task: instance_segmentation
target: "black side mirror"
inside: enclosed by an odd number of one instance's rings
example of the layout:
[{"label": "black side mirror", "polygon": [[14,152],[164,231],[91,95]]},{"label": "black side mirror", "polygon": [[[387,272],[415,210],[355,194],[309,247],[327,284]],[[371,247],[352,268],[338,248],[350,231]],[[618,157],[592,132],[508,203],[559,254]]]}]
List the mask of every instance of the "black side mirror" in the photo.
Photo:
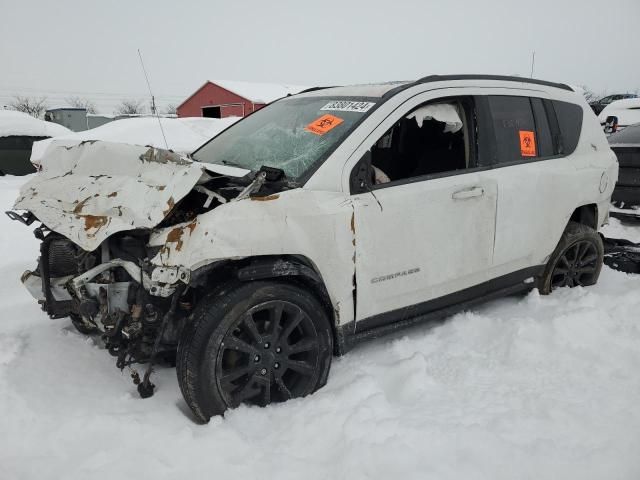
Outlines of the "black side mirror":
[{"label": "black side mirror", "polygon": [[350,178],[350,194],[356,194],[363,193],[371,190],[372,157],[371,151],[367,150],[353,169]]},{"label": "black side mirror", "polygon": [[619,121],[617,116],[608,116],[605,121],[604,128],[605,135],[606,134],[611,134],[616,132],[618,128],[618,123]]}]

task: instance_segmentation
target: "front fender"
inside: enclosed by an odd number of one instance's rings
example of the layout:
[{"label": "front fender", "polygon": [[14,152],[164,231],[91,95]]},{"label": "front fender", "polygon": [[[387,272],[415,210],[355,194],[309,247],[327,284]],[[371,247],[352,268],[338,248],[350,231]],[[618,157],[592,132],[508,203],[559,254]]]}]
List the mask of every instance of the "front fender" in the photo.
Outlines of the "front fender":
[{"label": "front fender", "polygon": [[340,324],[353,319],[353,289],[355,237],[351,222],[353,211],[350,201],[343,194],[335,192],[319,192],[297,189],[260,199],[246,199],[225,204],[197,217],[193,221],[158,230],[151,235],[149,246],[159,247],[159,252],[150,262],[156,266],[178,266],[193,270],[217,261],[262,256],[302,255],[315,264],[324,281],[334,309],[341,312]]}]

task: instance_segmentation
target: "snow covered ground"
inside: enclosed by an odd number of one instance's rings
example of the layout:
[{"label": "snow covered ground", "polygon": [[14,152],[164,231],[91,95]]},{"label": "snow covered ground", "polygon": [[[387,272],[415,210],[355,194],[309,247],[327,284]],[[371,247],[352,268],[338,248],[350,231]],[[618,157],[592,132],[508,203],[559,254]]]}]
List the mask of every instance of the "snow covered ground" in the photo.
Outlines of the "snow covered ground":
[{"label": "snow covered ground", "polygon": [[[122,374],[96,340],[79,335],[67,320],[49,320],[18,282],[21,273],[34,265],[38,244],[29,229],[3,216],[0,220],[0,427],[0,479],[172,478],[271,479],[478,479],[639,479],[640,471],[640,278],[604,268],[599,285],[588,289],[561,290],[546,298],[536,294],[499,300],[453,317],[438,326],[423,326],[362,346],[334,363],[327,387],[309,397],[265,408],[242,407],[203,426],[195,425],[182,399],[173,369],[164,368],[153,377],[158,388],[156,396],[141,401],[125,370]],[[9,209],[24,178],[4,177],[0,179],[0,207]],[[617,221],[607,228],[607,235],[640,241],[640,228],[622,227]]]}]

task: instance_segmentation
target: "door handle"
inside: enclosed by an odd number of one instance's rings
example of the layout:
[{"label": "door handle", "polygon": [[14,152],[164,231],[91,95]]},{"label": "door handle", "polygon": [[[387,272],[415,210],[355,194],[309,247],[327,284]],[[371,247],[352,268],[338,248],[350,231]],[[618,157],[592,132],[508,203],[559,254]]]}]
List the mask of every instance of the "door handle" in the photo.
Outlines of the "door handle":
[{"label": "door handle", "polygon": [[457,200],[469,199],[470,198],[482,196],[484,193],[484,189],[481,187],[470,187],[457,191],[452,194],[452,199]]}]

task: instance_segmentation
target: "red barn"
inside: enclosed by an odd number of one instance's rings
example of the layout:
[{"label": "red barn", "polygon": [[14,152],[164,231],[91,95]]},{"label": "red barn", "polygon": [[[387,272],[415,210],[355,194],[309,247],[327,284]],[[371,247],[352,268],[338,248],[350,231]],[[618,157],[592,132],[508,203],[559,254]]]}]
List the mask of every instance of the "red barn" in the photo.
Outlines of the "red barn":
[{"label": "red barn", "polygon": [[208,81],[176,108],[178,117],[199,117],[222,118],[232,116],[243,117],[271,102],[287,95],[299,92],[309,87],[295,85],[279,84],[256,83],[220,80]]}]

